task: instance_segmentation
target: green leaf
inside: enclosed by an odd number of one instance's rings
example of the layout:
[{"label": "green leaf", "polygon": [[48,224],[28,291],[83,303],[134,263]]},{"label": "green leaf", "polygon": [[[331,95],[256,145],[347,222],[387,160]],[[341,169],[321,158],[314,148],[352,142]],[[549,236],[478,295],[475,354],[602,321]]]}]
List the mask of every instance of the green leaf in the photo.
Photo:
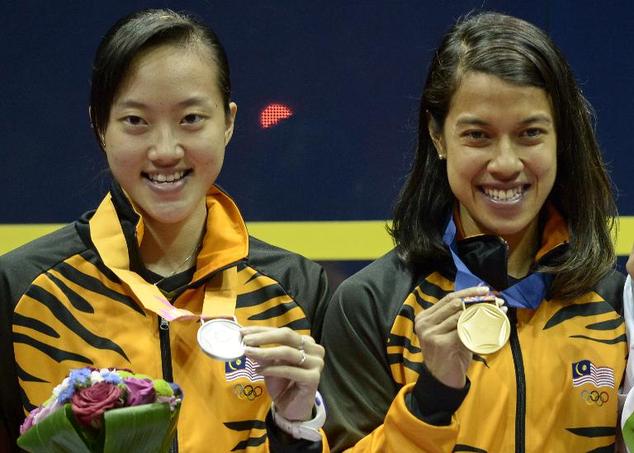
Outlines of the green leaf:
[{"label": "green leaf", "polygon": [[168,434],[173,434],[172,424],[178,416],[172,417],[168,403],[154,403],[143,405],[114,409],[104,412],[104,427],[105,432],[104,453],[119,453],[123,451],[133,451],[137,453],[155,453],[161,451],[166,441],[171,443],[171,439],[167,440]]},{"label": "green leaf", "polygon": [[622,434],[624,441],[626,445],[629,449],[634,449],[634,412],[627,419],[622,429]]},{"label": "green leaf", "polygon": [[158,395],[163,396],[169,397],[174,395],[173,389],[171,387],[168,382],[162,379],[156,379],[152,381],[154,390]]},{"label": "green leaf", "polygon": [[76,430],[74,425],[71,420],[73,416],[69,403],[54,412],[32,427],[18,438],[17,444],[23,449],[33,453],[89,453],[91,451]]},{"label": "green leaf", "polygon": [[175,412],[171,413],[171,418],[170,423],[167,434],[164,438],[161,448],[160,453],[167,453],[170,449],[172,441],[175,436],[177,428],[178,417],[179,415],[180,405]]}]

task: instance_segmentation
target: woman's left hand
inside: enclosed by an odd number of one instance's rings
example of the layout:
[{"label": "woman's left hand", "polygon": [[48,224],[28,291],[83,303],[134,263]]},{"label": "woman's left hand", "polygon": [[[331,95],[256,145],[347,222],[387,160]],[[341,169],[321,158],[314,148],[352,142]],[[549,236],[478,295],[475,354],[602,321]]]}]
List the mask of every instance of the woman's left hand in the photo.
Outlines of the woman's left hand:
[{"label": "woman's left hand", "polygon": [[275,406],[276,412],[288,420],[302,421],[311,419],[315,401],[315,397],[324,363],[324,348],[316,343],[312,337],[300,334],[287,327],[281,328],[253,326],[241,328],[241,332],[246,346],[245,355],[259,364],[258,372],[265,377],[266,386]]}]

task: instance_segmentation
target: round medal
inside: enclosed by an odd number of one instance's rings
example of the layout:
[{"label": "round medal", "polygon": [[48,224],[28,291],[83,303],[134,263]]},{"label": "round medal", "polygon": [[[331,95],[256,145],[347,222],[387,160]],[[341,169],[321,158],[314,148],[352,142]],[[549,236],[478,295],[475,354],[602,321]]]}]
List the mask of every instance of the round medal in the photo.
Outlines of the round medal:
[{"label": "round medal", "polygon": [[240,332],[240,325],[231,319],[217,318],[204,322],[200,327],[197,334],[197,340],[202,350],[209,356],[215,359],[225,361],[232,361],[244,356],[245,349]]},{"label": "round medal", "polygon": [[474,303],[464,309],[459,318],[457,327],[459,338],[466,347],[473,352],[479,354],[488,354],[496,352],[504,346],[508,340],[510,335],[510,323],[508,318],[502,309],[496,303]]}]

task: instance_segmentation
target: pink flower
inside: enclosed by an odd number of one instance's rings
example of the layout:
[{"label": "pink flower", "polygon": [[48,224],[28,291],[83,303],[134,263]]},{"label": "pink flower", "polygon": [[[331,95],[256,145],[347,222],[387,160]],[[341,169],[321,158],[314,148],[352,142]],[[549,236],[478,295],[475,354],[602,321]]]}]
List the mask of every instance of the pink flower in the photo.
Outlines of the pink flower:
[{"label": "pink flower", "polygon": [[48,403],[36,408],[32,411],[29,414],[23,423],[20,427],[20,434],[22,434],[34,425],[40,423],[43,419],[47,417],[61,407],[57,400],[53,400]]},{"label": "pink flower", "polygon": [[26,418],[25,420],[20,427],[20,434],[24,434],[24,432],[25,432],[35,424],[34,420],[36,415],[42,410],[42,407],[38,407],[34,409],[33,409]]},{"label": "pink flower", "polygon": [[128,388],[127,405],[130,406],[146,404],[155,402],[156,396],[152,381],[145,379],[141,379],[130,377],[128,378],[124,378],[124,382]]},{"label": "pink flower", "polygon": [[121,390],[115,385],[105,382],[99,382],[89,387],[81,389],[72,396],[71,403],[71,407],[74,414],[79,423],[88,427],[100,428],[102,424],[102,416],[105,411],[114,408],[122,406],[121,398]]}]

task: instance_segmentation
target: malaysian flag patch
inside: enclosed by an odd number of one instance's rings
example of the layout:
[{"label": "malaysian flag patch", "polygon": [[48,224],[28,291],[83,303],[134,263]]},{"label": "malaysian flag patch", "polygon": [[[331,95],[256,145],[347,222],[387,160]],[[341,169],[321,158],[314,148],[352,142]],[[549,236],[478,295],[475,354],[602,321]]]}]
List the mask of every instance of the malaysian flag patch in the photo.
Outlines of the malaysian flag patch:
[{"label": "malaysian flag patch", "polygon": [[245,356],[243,356],[238,359],[225,363],[225,372],[226,380],[229,381],[235,380],[241,378],[245,378],[252,382],[265,380],[263,376],[257,373],[257,369],[255,363],[250,359]]},{"label": "malaysian flag patch", "polygon": [[582,360],[572,364],[572,376],[573,386],[576,387],[586,384],[591,384],[597,387],[608,387],[615,388],[615,383],[614,370],[608,367],[597,367],[589,360]]}]

